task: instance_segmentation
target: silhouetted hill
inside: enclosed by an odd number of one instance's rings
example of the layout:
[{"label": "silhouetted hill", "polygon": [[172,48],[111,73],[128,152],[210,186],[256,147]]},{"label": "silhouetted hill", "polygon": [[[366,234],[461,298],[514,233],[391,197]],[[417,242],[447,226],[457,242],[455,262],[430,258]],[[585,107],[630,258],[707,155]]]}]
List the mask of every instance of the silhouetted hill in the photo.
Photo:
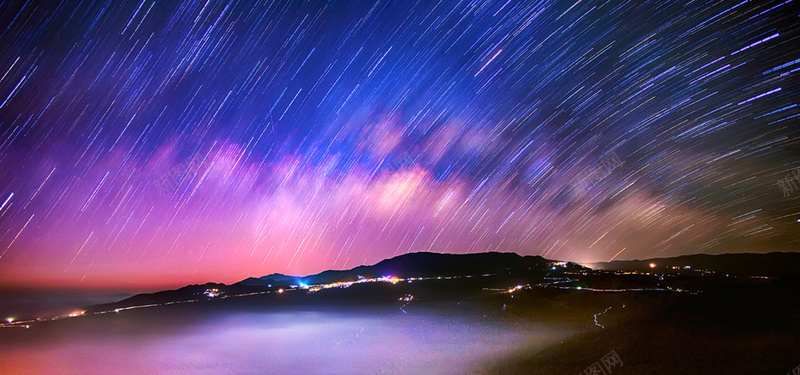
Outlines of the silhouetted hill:
[{"label": "silhouetted hill", "polygon": [[476,275],[491,273],[530,271],[546,268],[549,261],[539,256],[523,256],[513,253],[492,252],[468,254],[448,254],[425,252],[416,252],[402,255],[382,261],[374,265],[368,266],[361,266],[348,270],[329,270],[314,275],[302,276],[290,276],[279,274],[273,274],[256,278],[249,278],[232,285],[257,286],[298,284],[301,282],[307,284],[322,284],[343,281],[354,281],[360,277],[371,278],[386,276],[395,276],[403,278],[418,277],[454,276]]},{"label": "silhouetted hill", "polygon": [[250,277],[237,283],[232,285],[237,285],[255,287],[263,287],[273,285],[281,285],[298,284],[301,277],[294,276],[290,276],[278,273],[274,273],[269,275],[256,278]]},{"label": "silhouetted hill", "polygon": [[[552,262],[539,256],[521,256],[517,254],[493,252],[469,254],[447,254],[423,252],[405,254],[394,258],[384,260],[372,266],[361,266],[348,270],[331,270],[303,277],[289,276],[277,273],[256,278],[251,277],[231,285],[212,283],[187,286],[179,289],[147,294],[140,294],[115,303],[93,306],[86,309],[91,312],[109,310],[123,307],[165,303],[179,301],[213,299],[204,293],[210,289],[217,289],[221,296],[266,292],[302,283],[310,285],[347,281],[355,281],[361,278],[377,278],[385,276],[394,276],[402,278],[415,278],[478,275],[491,274],[505,276],[523,277],[527,279],[544,277]],[[570,263],[563,270],[584,268],[578,265]]]},{"label": "silhouetted hill", "polygon": [[150,293],[138,294],[126,299],[117,302],[106,304],[96,305],[86,308],[87,312],[110,310],[117,308],[129,306],[138,306],[196,299],[203,299],[208,297],[204,295],[204,292],[210,289],[216,289],[224,291],[229,290],[228,285],[217,283],[207,283],[205,284],[198,284],[190,285],[174,290],[161,291],[154,293]]},{"label": "silhouetted hill", "polygon": [[[564,277],[563,272],[575,273],[587,269],[574,263],[567,263],[553,268],[555,262],[539,256],[523,256],[513,253],[492,252],[469,254],[448,254],[421,252],[406,254],[382,261],[370,266],[361,266],[348,270],[331,270],[303,277],[273,274],[256,278],[249,278],[231,285],[212,283],[187,286],[179,289],[139,295],[114,303],[89,307],[87,311],[101,311],[132,306],[173,303],[179,301],[224,299],[228,296],[260,294],[302,284],[312,285],[393,276],[401,278],[430,278],[454,276],[471,276],[492,275],[506,286],[539,282],[546,277]],[[618,275],[603,273],[584,273],[581,280],[585,287],[591,286],[615,289],[670,287],[681,289],[701,290],[731,282],[725,275],[730,274],[745,278],[752,276],[778,277],[800,275],[800,254],[793,253],[759,254],[690,255],[681,257],[626,261],[618,261],[596,264],[595,267],[606,270],[635,271],[671,276],[667,278],[644,275],[638,279],[633,275]],[[348,296],[356,292],[351,291],[340,291]],[[313,299],[323,301],[322,297],[316,295]],[[208,295],[210,290],[216,290],[212,296]],[[347,298],[337,297],[342,302]]]},{"label": "silhouetted hill", "polygon": [[424,252],[416,252],[402,255],[382,261],[372,266],[361,266],[345,271],[327,271],[302,278],[306,284],[316,284],[357,280],[358,276],[369,278],[388,276],[395,276],[403,278],[418,277],[459,276],[518,272],[527,272],[540,271],[547,267],[549,261],[539,256],[523,256],[513,253],[492,252],[469,254],[447,254]]}]

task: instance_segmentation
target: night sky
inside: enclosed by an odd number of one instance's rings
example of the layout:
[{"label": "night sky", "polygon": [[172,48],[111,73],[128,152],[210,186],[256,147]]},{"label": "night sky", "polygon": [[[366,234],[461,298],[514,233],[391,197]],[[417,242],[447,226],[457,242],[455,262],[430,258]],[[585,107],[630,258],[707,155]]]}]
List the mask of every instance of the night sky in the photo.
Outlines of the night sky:
[{"label": "night sky", "polygon": [[460,253],[504,251],[582,262],[706,253],[797,251],[800,243],[800,127],[800,19],[795,1],[447,1],[72,1],[9,1],[0,7],[0,285],[103,287],[153,287],[211,281],[228,282],[275,272],[301,275],[374,263],[395,255],[420,251]]}]

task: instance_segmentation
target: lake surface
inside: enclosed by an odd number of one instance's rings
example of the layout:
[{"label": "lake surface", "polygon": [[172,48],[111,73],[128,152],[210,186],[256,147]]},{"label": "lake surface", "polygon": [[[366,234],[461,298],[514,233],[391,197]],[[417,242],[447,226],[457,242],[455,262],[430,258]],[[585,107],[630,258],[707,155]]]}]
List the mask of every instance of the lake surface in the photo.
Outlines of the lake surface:
[{"label": "lake surface", "polygon": [[535,350],[556,343],[568,334],[563,330],[539,326],[492,322],[477,317],[453,316],[435,313],[295,311],[287,312],[227,312],[186,319],[177,314],[162,314],[153,311],[139,314],[114,314],[110,316],[72,319],[28,329],[5,329],[0,331],[0,374],[104,374],[115,373],[138,374],[458,374],[478,373],[492,360]]}]

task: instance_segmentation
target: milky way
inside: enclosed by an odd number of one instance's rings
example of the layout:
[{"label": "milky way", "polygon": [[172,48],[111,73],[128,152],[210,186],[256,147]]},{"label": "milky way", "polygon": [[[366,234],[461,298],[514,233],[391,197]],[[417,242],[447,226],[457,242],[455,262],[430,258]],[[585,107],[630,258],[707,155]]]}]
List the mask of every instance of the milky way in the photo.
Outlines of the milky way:
[{"label": "milky way", "polygon": [[800,19],[795,1],[391,1],[180,2],[166,1],[31,1],[4,1],[0,18],[0,282],[13,285],[112,286],[158,286],[210,281],[231,282],[273,272],[305,274],[369,264],[410,251],[458,252],[506,251],[583,262],[703,253],[789,251],[800,248],[800,105]]}]

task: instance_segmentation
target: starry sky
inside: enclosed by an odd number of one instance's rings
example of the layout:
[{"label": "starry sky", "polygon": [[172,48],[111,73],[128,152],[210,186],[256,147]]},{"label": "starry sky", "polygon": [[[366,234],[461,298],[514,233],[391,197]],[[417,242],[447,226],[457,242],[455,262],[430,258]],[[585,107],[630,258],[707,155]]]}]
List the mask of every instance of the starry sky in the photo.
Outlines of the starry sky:
[{"label": "starry sky", "polygon": [[613,0],[541,1],[416,0],[393,1],[59,1],[11,0],[0,7],[0,285],[104,287],[157,287],[209,281],[228,282],[275,272],[300,275],[371,264],[395,255],[420,251],[459,253],[504,251],[582,262],[706,253],[796,251],[800,248],[800,105],[800,14],[794,0],[638,1]]}]

